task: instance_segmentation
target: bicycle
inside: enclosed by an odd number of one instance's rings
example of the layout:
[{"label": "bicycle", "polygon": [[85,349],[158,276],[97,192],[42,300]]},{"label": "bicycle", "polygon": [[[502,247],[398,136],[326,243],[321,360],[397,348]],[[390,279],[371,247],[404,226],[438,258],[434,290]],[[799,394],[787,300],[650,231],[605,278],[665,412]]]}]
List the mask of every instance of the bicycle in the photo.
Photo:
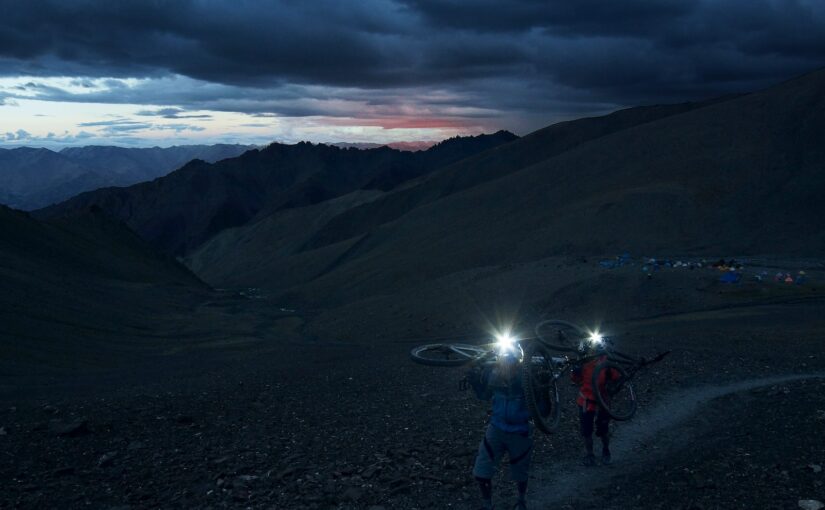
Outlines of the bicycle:
[{"label": "bicycle", "polygon": [[[605,391],[597,390],[596,396],[600,406],[614,419],[618,421],[626,421],[633,417],[638,407],[635,392],[632,385],[633,379],[638,373],[652,364],[660,361],[671,352],[666,351],[649,360],[644,358],[623,360],[619,359],[611,359],[597,366],[593,374],[593,387],[598,388],[597,383],[602,372],[609,371],[617,373],[618,377],[611,378],[605,377]],[[623,365],[630,367],[626,370]]]},{"label": "bicycle", "polygon": [[[543,419],[539,411],[541,398],[548,399],[558,394],[557,381],[573,367],[604,356],[607,360],[598,364],[593,373],[591,382],[598,403],[613,420],[626,422],[635,415],[638,405],[633,380],[642,370],[665,358],[671,351],[665,351],[650,359],[633,357],[615,349],[611,338],[605,337],[597,331],[590,331],[570,322],[551,319],[538,323],[535,328],[535,341],[531,342],[525,352],[525,359],[530,359],[531,363],[523,363],[524,378],[531,382],[524,385],[527,402],[537,428],[548,433],[556,427],[559,421],[559,415],[552,415]],[[582,354],[582,342],[588,342],[594,348],[592,354]],[[575,358],[565,354],[555,357],[550,354],[550,350],[575,353]]]},{"label": "bicycle", "polygon": [[[412,360],[421,364],[433,366],[470,366],[495,362],[500,351],[502,343],[512,343],[511,348],[520,350],[526,404],[538,429],[545,433],[551,433],[560,423],[560,398],[557,381],[575,366],[606,355],[606,361],[598,365],[593,374],[593,383],[599,403],[612,418],[621,421],[629,420],[636,413],[637,403],[632,380],[642,369],[664,358],[670,351],[659,354],[651,360],[629,356],[614,349],[611,341],[600,334],[567,321],[551,319],[536,324],[534,337],[519,339],[507,339],[503,336],[495,343],[480,346],[468,344],[448,343],[428,344],[415,347],[409,352]],[[582,354],[579,348],[583,341],[597,346],[596,353],[588,355]],[[565,354],[554,356],[553,351],[576,353],[574,357]],[[597,384],[604,370],[606,381],[604,385]]]},{"label": "bicycle", "polygon": [[[488,344],[476,345],[461,343],[442,343],[426,344],[414,347],[410,350],[410,356],[413,361],[420,364],[431,366],[454,367],[482,363],[486,361],[493,361],[497,356],[502,340],[515,343],[514,348],[521,349],[520,343],[533,339],[531,338],[513,339],[508,335],[500,334]],[[536,327],[538,337],[539,327],[549,322],[555,322],[567,324],[571,327],[578,327],[570,323],[559,321],[544,321]],[[563,345],[546,344],[558,350],[566,350]]]}]

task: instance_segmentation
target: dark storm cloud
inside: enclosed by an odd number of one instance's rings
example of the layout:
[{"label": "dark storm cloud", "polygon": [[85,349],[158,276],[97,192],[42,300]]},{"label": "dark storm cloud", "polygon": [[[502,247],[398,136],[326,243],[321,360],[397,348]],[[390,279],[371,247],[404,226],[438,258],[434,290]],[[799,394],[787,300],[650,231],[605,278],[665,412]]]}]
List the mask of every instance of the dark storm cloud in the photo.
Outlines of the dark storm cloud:
[{"label": "dark storm cloud", "polygon": [[568,33],[581,35],[610,33],[615,34],[635,32],[646,26],[659,23],[664,19],[684,16],[694,10],[696,4],[685,0],[624,0],[617,2],[598,0],[557,1],[537,0],[511,0],[505,4],[495,0],[478,0],[471,2],[459,0],[402,0],[410,9],[420,13],[434,26],[470,30],[481,32],[520,32],[536,28],[554,28]]},{"label": "dark storm cloud", "polygon": [[[825,64],[825,3],[818,0],[476,0],[365,0],[357,2],[284,0],[271,2],[255,1],[182,0],[173,2],[0,0],[0,76],[71,76],[76,87],[94,89],[92,78],[159,78],[181,75],[210,85],[178,90],[162,84],[135,88],[113,79],[106,90],[83,96],[106,102],[169,105],[183,109],[166,118],[186,118],[184,110],[210,109],[285,116],[352,115],[352,111],[329,109],[331,100],[363,102],[391,115],[389,108],[414,91],[416,106],[447,116],[570,116],[642,102],[675,101],[756,89]],[[32,82],[30,92],[52,100],[79,100],[76,94]],[[476,110],[451,114],[451,106]]]},{"label": "dark storm cloud", "polygon": [[29,81],[24,88],[27,95],[16,96],[59,102],[105,103],[120,104],[172,104],[177,106],[150,110],[140,110],[137,114],[143,116],[158,116],[168,118],[194,118],[209,120],[204,115],[180,114],[190,110],[204,110],[245,113],[250,115],[298,117],[344,113],[336,111],[329,101],[357,102],[368,104],[390,104],[398,99],[397,92],[381,91],[347,90],[347,98],[339,99],[336,92],[323,87],[284,85],[271,88],[243,87],[202,82],[179,76],[172,76],[159,79],[145,80],[129,87],[110,88],[106,86],[80,94],[58,86]]},{"label": "dark storm cloud", "polygon": [[394,7],[383,2],[363,2],[347,5],[341,2],[300,2],[288,0],[280,2],[188,1],[165,2],[33,0],[25,3],[12,0],[0,2],[5,15],[0,26],[0,55],[7,59],[3,66],[6,74],[135,77],[177,73],[203,80],[239,85],[274,84],[284,79],[349,85],[397,80],[402,76],[404,62],[394,71],[401,54],[403,27],[393,20]]}]

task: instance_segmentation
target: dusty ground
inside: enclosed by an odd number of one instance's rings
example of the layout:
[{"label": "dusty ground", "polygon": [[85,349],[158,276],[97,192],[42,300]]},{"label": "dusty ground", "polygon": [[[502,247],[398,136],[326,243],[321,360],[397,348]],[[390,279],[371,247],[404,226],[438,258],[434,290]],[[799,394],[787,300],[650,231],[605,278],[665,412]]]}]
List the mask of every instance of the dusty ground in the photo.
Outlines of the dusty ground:
[{"label": "dusty ground", "polygon": [[[615,448],[625,459],[610,466],[595,469],[585,475],[559,469],[565,475],[557,481],[575,480],[571,485],[581,490],[575,498],[568,489],[565,494],[543,493],[542,501],[560,503],[562,508],[606,509],[645,508],[711,509],[718,508],[798,508],[798,501],[809,499],[822,500],[825,482],[821,469],[825,460],[825,439],[821,433],[825,418],[825,374],[820,371],[818,379],[785,379],[769,378],[712,387],[702,397],[712,397],[718,390],[722,395],[698,402],[692,414],[664,429],[653,427],[659,432],[653,435],[645,426],[633,427],[620,436]],[[690,392],[675,392],[674,397],[682,396],[690,402]],[[653,412],[663,412],[667,407],[661,406]]]},{"label": "dusty ground", "polygon": [[[407,350],[431,332],[413,331],[408,339],[393,335],[367,342],[321,339],[231,343],[137,360],[128,370],[75,377],[18,378],[2,386],[0,412],[0,508],[467,508],[475,506],[476,492],[469,470],[487,417],[486,406],[458,388],[462,370],[421,367],[408,361]],[[717,395],[706,388],[723,388],[737,381],[825,372],[823,302],[812,292],[789,301],[747,299],[686,313],[675,310],[605,326],[622,332],[622,349],[642,355],[673,348],[674,354],[639,381],[642,409],[637,420],[614,428],[616,446],[615,465],[587,470],[577,464],[581,454],[573,406],[568,405],[558,432],[539,437],[531,486],[532,508],[796,508],[798,499],[825,499],[825,474],[811,466],[825,466],[822,430],[825,408],[822,382],[806,379],[761,385]],[[498,478],[495,491],[501,508],[512,505],[511,485]],[[257,323],[243,326],[249,337],[267,328],[261,307]],[[219,300],[211,305],[243,317],[246,312]],[[689,400],[692,411],[681,416],[671,410]],[[656,416],[676,416],[664,428]]]}]

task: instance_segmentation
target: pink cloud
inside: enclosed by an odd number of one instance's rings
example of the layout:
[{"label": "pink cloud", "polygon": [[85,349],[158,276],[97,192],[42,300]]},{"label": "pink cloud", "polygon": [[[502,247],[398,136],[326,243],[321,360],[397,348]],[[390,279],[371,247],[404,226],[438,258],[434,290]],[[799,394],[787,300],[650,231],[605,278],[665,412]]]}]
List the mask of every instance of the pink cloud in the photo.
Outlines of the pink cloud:
[{"label": "pink cloud", "polygon": [[466,119],[425,117],[389,117],[387,118],[369,118],[365,119],[353,118],[325,118],[320,122],[326,124],[340,126],[373,126],[380,127],[384,129],[443,129],[475,131],[478,130],[478,125],[468,123]]}]

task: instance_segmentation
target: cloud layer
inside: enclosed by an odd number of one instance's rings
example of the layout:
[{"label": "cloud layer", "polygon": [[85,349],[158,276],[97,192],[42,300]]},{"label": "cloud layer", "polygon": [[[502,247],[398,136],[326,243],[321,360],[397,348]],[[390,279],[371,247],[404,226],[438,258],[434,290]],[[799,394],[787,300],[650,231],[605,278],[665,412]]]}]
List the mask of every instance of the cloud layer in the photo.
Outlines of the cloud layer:
[{"label": "cloud layer", "polygon": [[[752,90],[825,65],[825,3],[818,0],[551,0],[412,0],[312,1],[190,0],[147,2],[116,1],[0,0],[0,77],[33,77],[19,92],[0,91],[0,103],[28,96],[53,101],[79,101],[155,105],[140,112],[141,116],[171,119],[209,119],[208,111],[240,112],[258,116],[297,117],[319,116],[368,127],[447,126],[505,127],[524,132],[557,120],[641,103],[670,102]],[[73,77],[71,87],[55,87],[40,78]]]}]

